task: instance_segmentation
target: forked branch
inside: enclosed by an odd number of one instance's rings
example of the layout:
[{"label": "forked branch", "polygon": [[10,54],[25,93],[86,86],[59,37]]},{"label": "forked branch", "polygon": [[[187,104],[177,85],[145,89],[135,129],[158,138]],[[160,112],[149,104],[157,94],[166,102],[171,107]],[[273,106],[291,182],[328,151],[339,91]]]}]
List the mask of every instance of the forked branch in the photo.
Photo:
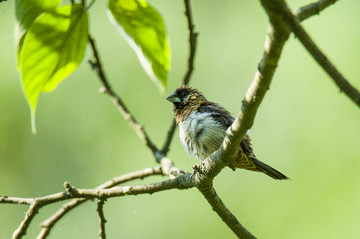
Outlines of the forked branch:
[{"label": "forked branch", "polygon": [[[252,126],[258,109],[270,85],[284,46],[291,32],[295,34],[306,48],[328,73],[339,87],[343,91],[356,103],[360,106],[360,94],[338,71],[314,43],[299,22],[319,12],[335,2],[337,0],[321,0],[301,8],[293,15],[283,0],[260,0],[269,18],[271,24],[269,28],[265,43],[265,49],[257,71],[242,103],[241,109],[233,124],[229,128],[222,145],[217,151],[195,167],[194,174],[185,173],[174,167],[172,161],[165,157],[167,153],[177,125],[173,123],[168,132],[163,148],[159,150],[152,141],[141,125],[129,111],[120,97],[115,93],[105,75],[98,51],[93,38],[89,35],[89,42],[93,51],[95,61],[89,61],[96,72],[104,87],[104,92],[110,96],[123,116],[134,129],[155,157],[160,166],[138,171],[115,178],[93,189],[77,189],[65,183],[65,191],[38,198],[21,198],[0,196],[0,203],[27,204],[29,208],[22,222],[14,233],[12,238],[20,238],[24,235],[32,220],[42,207],[57,202],[72,199],[73,200],[65,204],[53,215],[41,224],[42,229],[37,239],[45,239],[56,222],[72,209],[89,199],[98,199],[97,209],[99,217],[100,233],[101,238],[105,238],[105,219],[103,208],[105,200],[112,197],[153,193],[173,189],[188,189],[196,186],[218,215],[239,238],[255,238],[236,218],[220,199],[213,187],[213,180],[221,171],[225,167],[231,163],[243,137],[248,129]],[[194,68],[193,66],[196,49],[196,42],[197,34],[194,29],[191,11],[190,0],[184,0],[189,32],[189,55],[187,71],[183,80],[183,84],[188,84]],[[150,184],[131,186],[116,186],[122,183],[154,175],[169,175],[172,179]]]}]

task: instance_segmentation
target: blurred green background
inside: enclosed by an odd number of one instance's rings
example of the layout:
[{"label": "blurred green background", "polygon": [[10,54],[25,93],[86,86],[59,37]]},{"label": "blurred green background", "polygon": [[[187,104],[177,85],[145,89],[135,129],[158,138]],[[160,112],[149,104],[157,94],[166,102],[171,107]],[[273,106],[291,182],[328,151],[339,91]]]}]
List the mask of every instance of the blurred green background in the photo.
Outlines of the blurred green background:
[{"label": "blurred green background", "polygon": [[[225,203],[249,231],[260,238],[359,238],[360,208],[360,111],[334,84],[292,35],[286,45],[272,84],[258,112],[251,134],[256,156],[290,177],[290,181],[275,181],[261,174],[240,170],[234,172],[227,168],[215,179],[215,187]],[[86,61],[92,56],[89,48],[81,66],[52,93],[40,95],[37,114],[37,136],[31,133],[29,108],[22,92],[19,75],[16,71],[16,55],[14,35],[15,17],[13,0],[0,5],[0,195],[31,197],[41,196],[65,190],[62,185],[66,181],[79,188],[94,187],[111,178],[129,172],[156,165],[149,152],[126,123],[107,96],[97,93],[101,83]],[[236,115],[241,106],[241,101],[253,77],[262,54],[268,20],[258,1],[211,1],[200,0],[192,2],[194,19],[199,36],[195,70],[191,84],[205,93],[208,99],[220,103]],[[172,53],[172,65],[166,94],[162,95],[143,71],[134,52],[116,31],[106,18],[106,1],[97,1],[90,11],[90,29],[97,42],[106,72],[114,87],[137,118],[144,126],[157,145],[162,146],[172,115],[172,106],[164,98],[181,84],[187,62],[187,28],[182,1],[153,0],[149,2],[164,15],[170,37]],[[148,195],[109,199],[105,205],[106,227],[108,238],[235,238],[232,233],[211,209],[200,193],[195,189],[184,191],[169,191]],[[305,27],[333,62],[356,87],[360,89],[360,55],[359,0],[342,1],[304,22]],[[53,230],[49,238],[98,238],[98,220],[95,202],[88,202],[64,217]],[[22,220],[27,207],[22,205],[0,205],[0,238],[9,238]],[[187,156],[176,135],[169,154],[178,167],[190,171],[196,160]],[[39,223],[53,213],[61,204],[43,208],[28,230],[27,238],[35,238],[39,230]],[[309,2],[297,0],[288,2],[294,10]],[[159,176],[134,183],[148,183],[166,179]]]}]

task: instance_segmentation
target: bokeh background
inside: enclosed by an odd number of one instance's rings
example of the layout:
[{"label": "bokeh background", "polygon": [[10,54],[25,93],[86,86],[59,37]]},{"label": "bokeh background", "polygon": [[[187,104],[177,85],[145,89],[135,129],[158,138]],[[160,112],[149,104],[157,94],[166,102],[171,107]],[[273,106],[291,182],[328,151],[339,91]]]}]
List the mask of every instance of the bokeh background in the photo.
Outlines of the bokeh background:
[{"label": "bokeh background", "polygon": [[[251,134],[255,151],[259,159],[271,165],[290,177],[290,181],[275,181],[261,174],[240,170],[234,172],[227,168],[215,179],[215,186],[222,199],[247,229],[259,238],[360,238],[360,111],[335,85],[293,36],[286,45],[272,84],[258,112]],[[14,1],[0,3],[0,195],[27,197],[41,196],[65,190],[62,185],[66,181],[79,188],[90,188],[121,174],[156,165],[149,152],[126,123],[107,96],[97,93],[101,83],[86,61],[92,56],[89,48],[81,66],[53,92],[40,95],[37,114],[37,136],[31,133],[29,108],[23,94],[16,66],[14,31],[15,24]],[[236,116],[241,106],[241,101],[253,77],[262,54],[268,20],[258,1],[215,0],[211,1],[198,0],[192,2],[194,19],[199,36],[195,70],[191,84],[205,93],[208,99],[220,103]],[[116,31],[106,17],[106,1],[96,1],[90,12],[91,32],[96,39],[107,74],[117,92],[122,96],[129,108],[144,126],[157,145],[162,145],[172,117],[172,107],[164,98],[181,84],[187,62],[187,29],[183,1],[152,0],[151,4],[157,8],[165,18],[172,48],[172,67],[166,92],[163,96],[143,71],[134,52]],[[105,205],[106,231],[109,238],[235,238],[232,233],[211,209],[197,189],[183,191],[168,191],[154,194],[110,199]],[[360,55],[359,0],[342,1],[304,22],[305,28],[350,81],[360,89]],[[50,238],[98,238],[98,219],[95,202],[88,202],[67,215],[53,229]],[[24,217],[27,206],[0,204],[0,238],[9,238]],[[186,155],[176,135],[169,154],[178,167],[190,171],[196,160]],[[40,229],[39,223],[56,211],[61,203],[42,209],[28,230],[27,238],[35,238]],[[294,10],[309,2],[298,0],[288,2]],[[133,183],[148,183],[166,179],[159,176]]]}]

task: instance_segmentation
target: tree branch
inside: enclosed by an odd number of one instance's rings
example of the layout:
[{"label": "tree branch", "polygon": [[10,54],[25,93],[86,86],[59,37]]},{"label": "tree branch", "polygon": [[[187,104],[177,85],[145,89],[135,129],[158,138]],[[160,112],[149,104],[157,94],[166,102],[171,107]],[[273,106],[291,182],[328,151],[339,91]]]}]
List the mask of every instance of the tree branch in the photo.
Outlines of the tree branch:
[{"label": "tree branch", "polygon": [[281,0],[272,1],[268,0],[260,0],[269,18],[271,24],[269,28],[265,43],[265,49],[254,78],[242,102],[241,110],[233,123],[228,129],[221,147],[214,153],[195,167],[194,179],[200,191],[212,206],[225,223],[230,227],[239,238],[255,238],[245,229],[231,212],[227,209],[218,196],[212,186],[212,182],[214,178],[225,167],[231,164],[236,157],[236,153],[239,149],[241,141],[247,130],[252,127],[257,111],[270,85],[284,46],[290,35],[290,29],[288,25],[284,20],[282,16],[277,13],[278,6],[277,5]]},{"label": "tree branch", "polygon": [[99,231],[99,235],[101,239],[106,239],[105,226],[106,221],[103,210],[104,200],[102,199],[98,199],[97,205],[97,209],[99,217],[99,223],[100,227]]},{"label": "tree branch", "polygon": [[[262,3],[268,15],[271,24],[265,41],[265,49],[261,60],[258,66],[258,69],[251,84],[246,93],[245,97],[242,102],[242,106],[238,115],[232,125],[228,128],[226,136],[221,147],[214,156],[214,160],[221,160],[223,164],[219,164],[220,166],[224,165],[228,165],[233,161],[240,146],[240,143],[247,130],[252,127],[257,111],[270,85],[285,43],[289,37],[290,29],[284,21],[281,16],[279,16],[272,10],[277,8],[271,4],[274,1],[267,1],[263,0]],[[214,174],[220,172],[215,166],[214,168]],[[270,3],[270,6],[265,5]],[[220,155],[224,155],[221,158]]]},{"label": "tree branch", "polygon": [[[134,129],[145,144],[149,148],[156,159],[157,162],[161,164],[160,168],[162,173],[173,178],[184,172],[175,167],[170,159],[164,157],[167,153],[176,128],[176,124],[174,120],[169,130],[164,146],[160,152],[152,142],[142,126],[136,120],[127,108],[120,97],[115,93],[105,75],[97,48],[94,40],[89,34],[89,42],[91,46],[95,60],[95,62],[89,61],[93,69],[97,72],[98,76],[104,87],[104,93],[109,95],[123,116],[128,122],[130,126]],[[49,233],[55,223],[64,216],[67,212],[86,201],[88,199],[77,199],[65,204],[53,215],[41,224],[43,229],[38,236],[38,238],[45,238]],[[184,83],[188,83],[193,69],[193,64],[195,53],[196,35],[193,31],[193,27],[192,20],[188,20],[191,27],[190,34],[190,48],[189,67],[191,67],[184,79]],[[187,13],[187,17],[191,17],[191,12],[187,11],[190,9],[189,4],[186,11]],[[101,188],[108,188],[117,184],[112,184],[105,187],[99,186]]]},{"label": "tree branch", "polygon": [[[164,171],[163,171],[162,167],[158,166],[153,168],[148,168],[141,170],[129,173],[112,179],[96,187],[96,189],[100,189],[109,188],[113,187],[122,183],[137,179],[142,179],[154,175],[164,175]],[[37,237],[37,239],[41,239],[46,238],[57,221],[59,221],[66,213],[88,200],[88,199],[83,198],[79,199],[75,199],[63,205],[57,212],[47,219],[41,223],[42,230]]]},{"label": "tree branch", "polygon": [[339,0],[322,0],[315,2],[302,7],[295,11],[294,14],[300,22],[314,15],[319,14],[320,14],[321,11],[338,1]]},{"label": "tree branch", "polygon": [[272,24],[269,29],[265,44],[265,49],[262,60],[259,64],[258,69],[243,101],[241,110],[234,122],[228,129],[222,145],[218,150],[195,167],[194,179],[198,186],[199,191],[201,192],[211,205],[213,209],[220,217],[239,238],[255,238],[236,218],[226,207],[214,190],[212,186],[213,179],[219,174],[224,167],[231,164],[235,158],[237,152],[240,146],[240,143],[247,130],[252,126],[258,108],[270,84],[284,45],[289,36],[290,32],[286,24],[282,22],[281,18],[274,16],[270,18]]},{"label": "tree branch", "polygon": [[[105,200],[108,198],[125,196],[129,195],[150,194],[166,190],[175,189],[187,189],[196,186],[190,173],[179,175],[177,178],[155,183],[143,185],[116,187],[109,188],[81,189],[77,189],[73,187],[68,183],[64,184],[66,191],[53,194],[37,198],[22,198],[8,197],[0,196],[0,203],[8,203],[31,204],[23,220],[17,230],[13,233],[13,238],[22,238],[26,233],[26,231],[32,220],[41,208],[47,205],[73,198],[80,199],[96,199]],[[49,230],[40,232],[37,238],[46,238],[49,233]],[[53,226],[52,224],[49,228]]]},{"label": "tree branch", "polygon": [[135,131],[143,142],[150,150],[155,158],[160,162],[161,157],[159,151],[146,132],[143,126],[137,122],[135,118],[130,112],[126,106],[121,98],[115,93],[105,75],[99,55],[95,44],[95,40],[89,35],[89,40],[93,54],[96,62],[89,61],[92,67],[97,73],[104,87],[103,92],[104,93],[110,96],[116,106],[124,118],[128,123]]},{"label": "tree branch", "polygon": [[[25,235],[26,235],[27,228],[28,228],[32,220],[36,215],[41,206],[40,205],[37,201],[33,200],[33,202],[31,203],[29,208],[25,215],[25,216],[24,220],[20,223],[19,227],[15,230],[12,237],[13,239],[17,239],[21,238]],[[24,199],[27,200],[29,199]]]},{"label": "tree branch", "polygon": [[192,16],[191,4],[190,0],[184,0],[185,8],[185,13],[187,20],[188,24],[189,38],[189,52],[188,65],[188,69],[185,75],[183,82],[185,85],[189,83],[190,79],[191,76],[194,69],[194,61],[196,50],[196,45],[198,33],[194,31],[195,27]]},{"label": "tree branch", "polygon": [[[241,141],[247,130],[250,129],[253,124],[256,113],[264,97],[266,92],[269,88],[271,81],[281,55],[284,44],[289,39],[290,29],[288,24],[285,20],[279,13],[279,4],[283,4],[284,0],[260,0],[269,18],[271,24],[269,28],[265,43],[265,49],[262,60],[259,64],[258,69],[243,101],[241,110],[234,122],[229,128],[226,136],[220,149],[219,154],[223,151],[228,156],[223,163],[227,164],[232,161],[234,156],[230,157],[237,151]],[[312,16],[310,13],[315,12],[309,10],[310,8],[306,6],[307,12],[298,11],[302,19]],[[331,5],[328,1],[321,0],[319,4],[313,4],[312,7],[321,5],[320,11]]]},{"label": "tree branch", "polygon": [[360,108],[360,92],[348,82],[345,78],[333,64],[319,48],[300,24],[295,15],[292,14],[292,13],[286,4],[285,1],[281,1],[279,7],[291,29],[291,30],[300,41],[307,50],[318,63],[327,73],[339,88],[343,92]]},{"label": "tree branch", "polygon": [[[94,189],[77,189],[65,183],[66,191],[37,198],[23,198],[0,196],[0,203],[23,204],[30,205],[23,221],[14,233],[13,238],[20,238],[24,235],[33,218],[42,207],[49,204],[74,198],[76,199],[66,204],[51,217],[41,224],[43,228],[37,238],[45,238],[55,223],[70,210],[89,199],[97,198],[101,238],[105,238],[105,220],[103,212],[104,201],[108,198],[129,195],[149,194],[172,189],[187,189],[195,187],[202,193],[214,210],[239,238],[256,238],[245,229],[225,205],[217,194],[213,186],[213,180],[221,170],[233,161],[242,139],[246,132],[253,124],[256,113],[270,85],[285,43],[289,39],[290,30],[303,37],[302,44],[311,44],[311,38],[307,39],[306,33],[288,8],[283,0],[260,0],[271,22],[266,40],[264,54],[259,64],[258,69],[242,103],[241,109],[233,124],[229,128],[220,149],[196,166],[193,174],[185,173],[174,167],[172,161],[164,156],[168,150],[176,125],[170,128],[163,148],[160,153],[142,127],[128,110],[121,99],[112,89],[104,74],[99,56],[93,38],[89,35],[89,41],[94,54],[95,62],[89,62],[96,71],[104,87],[104,92],[110,96],[124,117],[135,130],[146,145],[151,151],[161,166],[124,175],[107,182]],[[184,78],[184,83],[188,83],[193,70],[193,64],[196,46],[196,33],[194,33],[189,0],[184,0],[189,28],[190,54],[188,64],[188,70]],[[299,20],[303,20],[317,13],[335,1],[331,0],[320,0],[320,1],[301,8],[296,15]],[[155,183],[143,185],[114,187],[120,183],[153,175],[165,175],[169,175],[176,178]],[[279,6],[282,6],[281,13],[279,15]]]},{"label": "tree branch", "polygon": [[171,125],[167,133],[167,138],[166,136],[165,142],[161,150],[161,152],[163,155],[167,155],[170,146],[176,129],[177,125],[175,119],[173,119],[171,123]]},{"label": "tree branch", "polygon": [[[67,197],[74,198],[84,198],[93,199],[95,198],[106,199],[114,197],[119,197],[131,195],[150,194],[167,190],[174,189],[188,189],[196,186],[192,178],[192,174],[187,173],[180,176],[174,179],[171,179],[155,183],[143,185],[127,186],[118,186],[106,189],[77,189],[68,185],[66,186],[68,193]],[[66,198],[64,197],[60,200],[65,200]]]},{"label": "tree branch", "polygon": [[[20,202],[31,202],[30,207],[31,211],[29,210],[28,212],[37,212],[37,210],[46,205],[69,199],[78,198],[82,198],[93,199],[97,198],[103,200],[114,197],[118,197],[130,195],[151,194],[162,191],[172,189],[187,189],[196,186],[192,178],[192,174],[187,173],[181,175],[176,178],[150,184],[130,186],[117,186],[110,188],[81,189],[78,189],[72,186],[67,182],[63,183],[66,191],[52,194],[46,196],[35,198],[26,198],[0,197],[0,203],[9,203],[14,204],[17,200],[20,204]],[[29,217],[34,215],[34,213],[28,213],[25,217]]]},{"label": "tree branch", "polygon": [[254,236],[248,231],[241,224],[237,219],[225,205],[221,199],[217,194],[214,188],[212,187],[207,187],[205,188],[201,188],[200,191],[204,196],[208,202],[212,207],[212,208],[220,217],[226,224],[235,234],[238,238],[247,239],[252,239],[257,238]]}]

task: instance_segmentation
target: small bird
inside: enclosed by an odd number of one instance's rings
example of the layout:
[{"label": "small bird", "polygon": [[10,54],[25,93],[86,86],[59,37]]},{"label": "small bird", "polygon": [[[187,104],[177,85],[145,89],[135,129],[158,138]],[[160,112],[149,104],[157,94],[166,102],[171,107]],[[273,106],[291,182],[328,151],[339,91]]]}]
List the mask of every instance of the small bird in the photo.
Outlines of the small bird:
[{"label": "small bird", "polygon": [[[227,128],[233,123],[234,119],[226,109],[215,103],[208,101],[201,92],[186,85],[184,85],[176,89],[174,93],[167,97],[167,100],[173,103],[173,109],[175,116],[176,122],[179,126],[180,131],[179,135],[182,143],[185,149],[188,154],[197,158],[203,160],[219,148],[225,136]],[[254,171],[262,172],[275,179],[283,180],[288,178],[277,170],[258,160],[254,154],[249,135],[247,133],[241,142],[241,147],[234,162],[234,167]]]}]

